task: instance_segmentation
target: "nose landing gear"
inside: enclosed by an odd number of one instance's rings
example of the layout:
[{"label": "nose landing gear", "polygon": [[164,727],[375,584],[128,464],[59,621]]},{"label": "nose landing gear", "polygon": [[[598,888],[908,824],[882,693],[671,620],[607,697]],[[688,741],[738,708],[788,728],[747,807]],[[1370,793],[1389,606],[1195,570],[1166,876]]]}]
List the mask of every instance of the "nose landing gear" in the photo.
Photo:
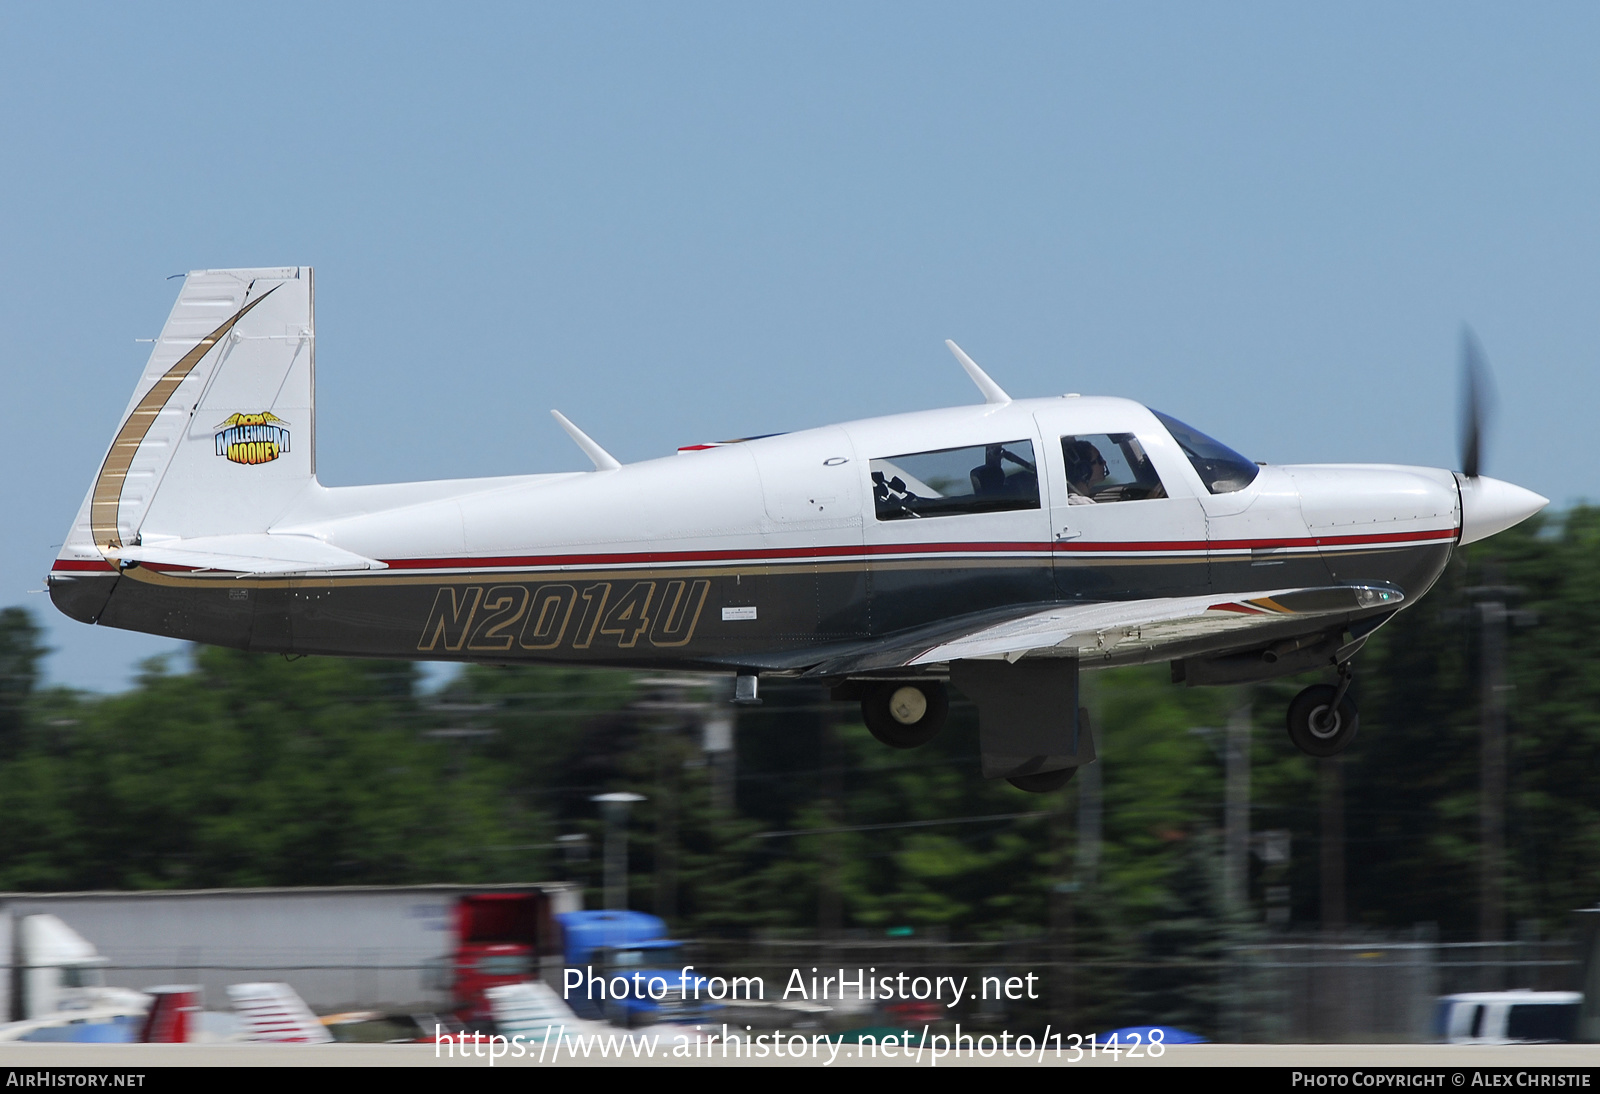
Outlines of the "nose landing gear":
[{"label": "nose landing gear", "polygon": [[1345,750],[1356,737],[1359,721],[1356,705],[1347,693],[1354,676],[1346,663],[1339,666],[1340,679],[1337,686],[1324,684],[1307,687],[1296,696],[1288,708],[1287,727],[1291,741],[1304,753],[1319,758],[1331,757]]}]

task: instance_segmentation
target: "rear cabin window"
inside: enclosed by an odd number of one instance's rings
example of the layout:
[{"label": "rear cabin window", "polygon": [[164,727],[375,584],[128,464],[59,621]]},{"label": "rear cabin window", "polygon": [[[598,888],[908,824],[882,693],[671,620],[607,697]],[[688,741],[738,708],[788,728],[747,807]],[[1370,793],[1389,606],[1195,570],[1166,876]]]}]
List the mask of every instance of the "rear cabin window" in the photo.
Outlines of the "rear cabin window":
[{"label": "rear cabin window", "polygon": [[1110,434],[1063,436],[1061,440],[1069,494],[1069,503],[1076,504],[1146,500],[1168,496],[1139,439],[1131,433]]},{"label": "rear cabin window", "polygon": [[883,521],[1040,508],[1038,476],[1032,441],[1018,440],[993,444],[939,450],[875,459],[870,462],[876,517]]}]

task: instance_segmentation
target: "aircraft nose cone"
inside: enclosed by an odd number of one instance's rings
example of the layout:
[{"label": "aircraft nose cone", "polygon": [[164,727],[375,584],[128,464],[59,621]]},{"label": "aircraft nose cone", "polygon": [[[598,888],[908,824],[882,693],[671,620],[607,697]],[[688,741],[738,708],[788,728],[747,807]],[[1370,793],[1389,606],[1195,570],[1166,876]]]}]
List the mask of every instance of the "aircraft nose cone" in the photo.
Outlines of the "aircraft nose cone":
[{"label": "aircraft nose cone", "polygon": [[1487,538],[1516,525],[1549,505],[1548,499],[1533,492],[1510,483],[1482,476],[1471,478],[1458,475],[1462,514],[1462,531],[1459,544],[1465,545]]}]

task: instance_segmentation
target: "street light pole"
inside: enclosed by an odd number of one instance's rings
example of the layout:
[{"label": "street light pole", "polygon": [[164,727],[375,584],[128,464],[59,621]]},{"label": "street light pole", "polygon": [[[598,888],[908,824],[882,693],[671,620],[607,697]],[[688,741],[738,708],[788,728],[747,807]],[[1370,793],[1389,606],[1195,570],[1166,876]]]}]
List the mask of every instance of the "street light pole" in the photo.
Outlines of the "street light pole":
[{"label": "street light pole", "polygon": [[1504,879],[1505,855],[1505,812],[1507,781],[1504,684],[1506,604],[1498,599],[1479,601],[1482,624],[1480,806],[1480,884],[1479,941],[1502,941],[1505,935]]},{"label": "street light pole", "polygon": [[1496,583],[1501,576],[1500,565],[1491,563],[1485,569],[1491,583],[1464,590],[1474,599],[1480,624],[1480,826],[1479,911],[1478,922],[1480,942],[1497,942],[1505,940],[1505,839],[1508,780],[1506,721],[1506,699],[1510,686],[1506,681],[1507,632],[1510,625],[1530,625],[1538,621],[1536,613],[1508,609],[1508,602],[1522,593],[1522,588]]},{"label": "street light pole", "polygon": [[1330,938],[1337,939],[1343,935],[1347,926],[1344,785],[1342,768],[1343,756],[1336,755],[1316,760],[1319,780],[1321,836],[1320,859],[1320,914],[1322,931]]},{"label": "street light pole", "polygon": [[637,679],[643,697],[630,705],[643,716],[654,737],[655,781],[655,885],[654,914],[670,922],[676,916],[679,884],[680,818],[684,802],[683,772],[686,766],[700,766],[688,757],[692,747],[686,738],[696,726],[703,726],[701,743],[704,764],[712,769],[712,796],[715,803],[717,793],[716,774],[719,756],[713,745],[731,749],[731,719],[724,722],[727,734],[714,733],[708,719],[715,709],[705,693],[710,677],[692,674],[670,674]]},{"label": "street light pole", "polygon": [[627,820],[630,806],[634,803],[646,800],[642,795],[624,792],[617,792],[592,796],[590,800],[600,804],[606,825],[605,846],[605,902],[607,910],[626,910],[628,901],[627,846]]},{"label": "street light pole", "polygon": [[1225,776],[1225,828],[1224,887],[1228,913],[1238,921],[1243,921],[1249,907],[1250,783],[1252,708],[1247,702],[1234,710],[1227,722]]}]

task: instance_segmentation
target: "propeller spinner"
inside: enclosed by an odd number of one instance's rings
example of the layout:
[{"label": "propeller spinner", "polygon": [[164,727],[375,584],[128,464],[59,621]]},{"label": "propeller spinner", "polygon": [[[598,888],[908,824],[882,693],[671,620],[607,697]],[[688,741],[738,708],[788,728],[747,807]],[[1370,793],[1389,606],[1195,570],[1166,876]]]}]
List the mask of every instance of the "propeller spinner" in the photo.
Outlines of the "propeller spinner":
[{"label": "propeller spinner", "polygon": [[1465,545],[1485,538],[1521,522],[1549,504],[1547,499],[1531,491],[1481,474],[1485,436],[1493,400],[1492,380],[1481,344],[1470,327],[1463,327],[1462,340],[1461,389],[1461,471],[1458,475],[1462,516],[1460,544]]}]

